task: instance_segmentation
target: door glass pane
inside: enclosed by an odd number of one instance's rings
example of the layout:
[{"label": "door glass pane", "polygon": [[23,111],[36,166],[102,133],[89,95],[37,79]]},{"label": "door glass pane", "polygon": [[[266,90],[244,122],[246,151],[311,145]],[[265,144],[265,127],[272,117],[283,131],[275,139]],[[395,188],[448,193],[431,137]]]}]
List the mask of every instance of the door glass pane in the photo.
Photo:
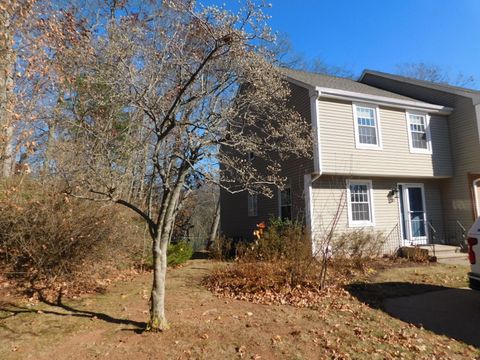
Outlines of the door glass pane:
[{"label": "door glass pane", "polygon": [[408,188],[408,194],[410,209],[410,216],[412,236],[413,238],[418,237],[422,237],[426,236],[425,222],[424,217],[424,212],[422,194],[422,189],[418,187]]}]

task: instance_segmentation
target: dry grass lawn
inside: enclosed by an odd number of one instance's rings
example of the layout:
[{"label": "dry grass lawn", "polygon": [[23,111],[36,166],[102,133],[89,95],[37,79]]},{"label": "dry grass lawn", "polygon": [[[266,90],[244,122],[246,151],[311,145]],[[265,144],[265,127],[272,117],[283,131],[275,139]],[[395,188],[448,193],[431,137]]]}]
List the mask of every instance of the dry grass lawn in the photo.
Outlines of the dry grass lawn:
[{"label": "dry grass lawn", "polygon": [[[62,300],[57,304],[29,304],[18,299],[6,298],[0,300],[0,359],[129,359],[333,359],[391,359],[395,358],[416,359],[474,359],[480,356],[478,349],[454,340],[405,323],[389,316],[378,307],[362,303],[356,293],[360,285],[350,294],[325,299],[326,303],[322,310],[296,308],[289,306],[268,306],[216,297],[201,285],[201,280],[216,264],[205,260],[192,260],[185,267],[169,271],[167,309],[172,329],[159,335],[139,332],[148,317],[147,311],[148,294],[151,278],[150,274],[141,275],[128,282],[118,282],[110,287],[106,293],[85,297],[75,300]],[[395,282],[457,287],[466,285],[466,267],[439,265],[427,265],[408,268],[391,269],[372,274],[371,283]],[[400,295],[392,291],[369,294],[360,290],[362,296],[373,297],[378,301],[385,297]],[[403,286],[401,295],[409,292]]]}]

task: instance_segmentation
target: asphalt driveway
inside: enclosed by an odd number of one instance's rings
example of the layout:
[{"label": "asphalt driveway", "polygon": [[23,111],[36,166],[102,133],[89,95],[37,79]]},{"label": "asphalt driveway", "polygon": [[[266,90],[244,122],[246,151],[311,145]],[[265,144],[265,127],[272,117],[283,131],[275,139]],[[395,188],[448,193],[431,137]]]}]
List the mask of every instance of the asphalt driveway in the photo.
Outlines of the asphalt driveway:
[{"label": "asphalt driveway", "polygon": [[460,289],[451,289],[429,292],[419,295],[386,299],[384,305],[385,311],[391,315],[403,321],[418,325],[422,325],[425,329],[441,334],[480,348],[480,291],[473,291],[469,289],[462,288]]}]

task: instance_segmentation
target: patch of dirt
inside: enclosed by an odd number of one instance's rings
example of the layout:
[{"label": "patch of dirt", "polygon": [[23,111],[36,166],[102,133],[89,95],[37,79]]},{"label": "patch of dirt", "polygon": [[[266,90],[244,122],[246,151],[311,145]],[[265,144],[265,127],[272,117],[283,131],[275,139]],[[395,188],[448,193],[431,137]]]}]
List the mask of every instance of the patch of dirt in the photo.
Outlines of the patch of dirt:
[{"label": "patch of dirt", "polygon": [[58,303],[34,305],[26,301],[0,304],[0,340],[0,359],[69,359],[76,360],[105,358],[114,359],[299,359],[364,359],[425,358],[472,359],[480,355],[476,349],[454,340],[413,326],[391,317],[380,310],[373,309],[350,296],[329,298],[322,311],[275,305],[263,305],[215,296],[200,284],[202,280],[216,264],[205,260],[193,260],[183,268],[169,270],[167,288],[167,314],[171,323],[171,330],[160,334],[142,333],[140,330],[148,319],[148,298],[152,274],[140,275],[127,281],[112,284],[105,293],[74,300],[62,300]]}]

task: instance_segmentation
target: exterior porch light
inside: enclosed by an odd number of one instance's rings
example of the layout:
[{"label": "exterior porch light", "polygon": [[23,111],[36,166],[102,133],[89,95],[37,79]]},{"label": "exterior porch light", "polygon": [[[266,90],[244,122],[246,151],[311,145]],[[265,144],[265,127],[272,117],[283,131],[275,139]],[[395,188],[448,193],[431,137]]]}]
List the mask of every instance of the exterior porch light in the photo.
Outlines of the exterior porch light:
[{"label": "exterior porch light", "polygon": [[398,199],[399,188],[395,187],[391,189],[387,195],[388,201],[390,203],[392,203],[394,198],[397,199]]}]

